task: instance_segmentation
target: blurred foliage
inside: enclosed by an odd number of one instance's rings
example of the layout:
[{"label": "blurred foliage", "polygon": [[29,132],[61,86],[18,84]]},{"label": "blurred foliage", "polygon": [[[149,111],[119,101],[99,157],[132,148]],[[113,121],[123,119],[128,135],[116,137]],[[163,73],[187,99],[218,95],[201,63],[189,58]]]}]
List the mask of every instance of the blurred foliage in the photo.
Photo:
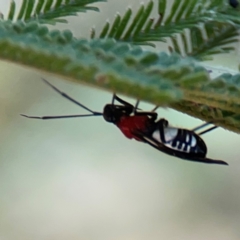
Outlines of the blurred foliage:
[{"label": "blurred foliage", "polygon": [[86,6],[92,3],[103,2],[107,0],[48,0],[23,0],[19,12],[16,11],[16,5],[14,1],[11,2],[8,15],[5,20],[21,20],[26,22],[31,21],[36,21],[36,20],[40,23],[50,24],[54,24],[58,22],[67,23],[67,20],[62,18],[63,17],[72,16],[76,16],[80,12],[85,12],[89,10],[99,11],[98,7]]}]

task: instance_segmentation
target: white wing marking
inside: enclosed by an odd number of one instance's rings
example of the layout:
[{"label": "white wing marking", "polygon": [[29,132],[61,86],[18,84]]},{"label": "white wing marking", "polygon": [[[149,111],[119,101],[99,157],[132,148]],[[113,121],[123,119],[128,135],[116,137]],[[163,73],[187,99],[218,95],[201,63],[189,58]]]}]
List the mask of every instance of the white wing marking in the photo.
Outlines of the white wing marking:
[{"label": "white wing marking", "polygon": [[[164,134],[166,143],[164,143],[161,141],[160,134],[159,130],[154,131],[152,137],[157,141],[164,144],[168,148],[183,152],[190,152],[191,148],[193,148],[196,146],[197,142],[196,138],[193,134],[191,137],[191,142],[189,142],[191,133],[187,133],[186,136],[184,143],[183,141],[182,144],[181,149],[177,148],[180,143],[178,140],[175,147],[172,146],[172,142],[177,136],[179,128],[170,127],[166,127],[165,129],[164,127]],[[153,144],[156,145],[156,143]],[[187,144],[187,149],[186,147]],[[185,148],[186,150],[183,149]],[[197,149],[196,150],[197,152]]]},{"label": "white wing marking", "polygon": [[196,136],[192,136],[191,143],[191,147],[195,147],[197,143],[197,141],[195,137]]},{"label": "white wing marking", "polygon": [[[165,140],[166,142],[170,142],[177,136],[178,130],[177,128],[167,127],[168,128],[164,128],[164,132]],[[159,130],[155,130],[157,131],[154,131],[152,137],[156,140],[160,142],[162,142],[160,137],[160,133]]]},{"label": "white wing marking", "polygon": [[175,140],[173,139],[177,136],[178,132],[178,128],[168,127],[164,129],[164,134],[166,142],[171,142],[169,141]]}]

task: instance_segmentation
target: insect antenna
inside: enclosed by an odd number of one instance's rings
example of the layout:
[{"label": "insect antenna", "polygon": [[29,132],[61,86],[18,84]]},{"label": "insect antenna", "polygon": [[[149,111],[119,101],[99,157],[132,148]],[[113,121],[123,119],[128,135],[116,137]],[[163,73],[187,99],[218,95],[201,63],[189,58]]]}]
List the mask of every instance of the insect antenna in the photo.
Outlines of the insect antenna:
[{"label": "insect antenna", "polygon": [[53,116],[41,116],[43,117],[35,116],[30,116],[22,114],[20,114],[21,116],[34,119],[40,119],[44,120],[57,119],[70,118],[85,117],[96,116],[100,116],[104,115],[100,112],[96,112],[92,110],[87,107],[69,96],[65,93],[61,91],[49,82],[46,80],[42,78],[43,81],[55,91],[65,98],[79,106],[84,109],[91,113],[92,114],[71,115]]},{"label": "insect antenna", "polygon": [[27,118],[36,119],[46,120],[55,119],[71,118],[85,117],[96,116],[102,116],[102,112],[101,114],[95,113],[97,114],[91,114],[75,115],[69,115],[53,116],[40,116],[42,117],[36,116],[30,116],[23,114],[19,114],[22,116]]},{"label": "insect antenna", "polygon": [[54,90],[60,94],[60,95],[69,100],[77,105],[90,112],[94,114],[94,113],[98,113],[94,111],[93,111],[79,102],[69,96],[65,93],[61,91],[49,82],[43,78],[42,79],[43,81]]}]

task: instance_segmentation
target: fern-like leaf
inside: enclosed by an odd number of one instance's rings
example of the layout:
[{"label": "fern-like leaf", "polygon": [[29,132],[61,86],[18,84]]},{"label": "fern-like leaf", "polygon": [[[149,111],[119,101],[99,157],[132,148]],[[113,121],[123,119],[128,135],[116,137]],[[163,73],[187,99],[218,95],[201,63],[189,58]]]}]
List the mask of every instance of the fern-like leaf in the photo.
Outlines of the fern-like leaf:
[{"label": "fern-like leaf", "polygon": [[[156,21],[150,17],[154,8],[154,4],[152,0],[145,6],[141,5],[134,18],[132,9],[128,9],[123,17],[118,14],[112,26],[109,22],[106,23],[99,37],[104,38],[112,37],[119,41],[124,41],[136,44],[155,46],[152,42],[157,41],[166,41],[167,38],[171,38],[172,44],[171,50],[186,55],[193,56],[199,59],[203,59],[212,54],[228,52],[234,49],[233,47],[229,47],[228,45],[237,41],[238,34],[238,30],[240,26],[240,17],[237,11],[231,8],[226,1],[220,0],[211,1],[211,2],[204,0],[175,0],[172,5],[168,15],[165,14],[167,7],[167,0],[158,0],[158,10],[159,16]],[[188,43],[189,31],[190,31],[190,40],[191,44]],[[184,48],[182,49],[181,45],[183,42]],[[179,36],[182,41],[179,41]]]},{"label": "fern-like leaf", "polygon": [[61,0],[23,0],[19,11],[17,15],[15,6],[15,2],[12,0],[10,6],[8,17],[5,19],[12,20],[14,19],[26,21],[38,20],[40,24],[41,23],[55,24],[56,22],[60,22],[64,23],[68,22],[62,17],[77,15],[77,13],[82,12],[89,11],[87,10],[99,11],[98,7],[88,6],[88,5],[93,3],[100,2],[104,2],[107,0],[73,0],[69,1]]},{"label": "fern-like leaf", "polygon": [[[207,72],[204,68],[199,66],[190,58],[181,58],[181,56],[176,54],[157,53],[148,51],[144,51],[139,47],[133,47],[126,43],[120,43],[110,39],[79,40],[73,37],[70,31],[50,31],[44,26],[40,26],[36,23],[31,23],[27,24],[20,21],[14,24],[10,21],[0,23],[0,58],[23,64],[63,76],[76,81],[81,81],[113,91],[131,96],[143,100],[160,105],[169,106],[198,117],[208,121],[210,120],[218,125],[236,132],[240,132],[240,113],[239,109],[240,101],[240,75],[224,75],[211,81]],[[213,109],[213,111],[206,111],[206,108]]]},{"label": "fern-like leaf", "polygon": [[[171,37],[172,44],[171,51],[176,52],[184,56],[192,56],[199,60],[207,60],[211,59],[211,55],[215,54],[226,53],[235,49],[232,44],[238,42],[238,29],[236,26],[229,24],[225,24],[213,22],[210,22],[198,27],[195,27],[188,31],[186,31],[180,35],[180,38]],[[191,38],[189,42],[187,42],[187,38]]]}]

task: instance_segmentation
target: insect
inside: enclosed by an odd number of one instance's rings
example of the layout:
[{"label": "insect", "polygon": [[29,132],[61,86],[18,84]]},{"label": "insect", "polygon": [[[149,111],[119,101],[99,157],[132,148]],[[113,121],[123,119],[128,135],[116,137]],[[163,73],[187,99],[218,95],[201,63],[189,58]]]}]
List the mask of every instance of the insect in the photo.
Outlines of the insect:
[{"label": "insect", "polygon": [[[108,122],[115,124],[127,138],[146,143],[158,150],[170,155],[186,160],[205,163],[228,165],[227,163],[221,160],[214,160],[206,157],[207,151],[207,146],[200,136],[218,127],[216,126],[211,127],[197,134],[196,131],[208,126],[210,123],[203,124],[191,130],[173,127],[171,127],[166,119],[161,118],[157,120],[158,114],[155,112],[158,106],[153,109],[154,110],[148,112],[140,111],[138,107],[139,103],[138,100],[135,106],[123,100],[114,94],[110,104],[106,104],[102,112],[97,112],[90,109],[81,103],[75,100],[63,92],[62,92],[50,83],[44,79],[42,80],[54,90],[70,101],[74,103],[89,112],[89,114],[54,116],[30,116],[21,114],[23,117],[46,120],[53,119],[72,118],[96,116],[102,116]],[[118,101],[118,105],[114,103]]]}]

